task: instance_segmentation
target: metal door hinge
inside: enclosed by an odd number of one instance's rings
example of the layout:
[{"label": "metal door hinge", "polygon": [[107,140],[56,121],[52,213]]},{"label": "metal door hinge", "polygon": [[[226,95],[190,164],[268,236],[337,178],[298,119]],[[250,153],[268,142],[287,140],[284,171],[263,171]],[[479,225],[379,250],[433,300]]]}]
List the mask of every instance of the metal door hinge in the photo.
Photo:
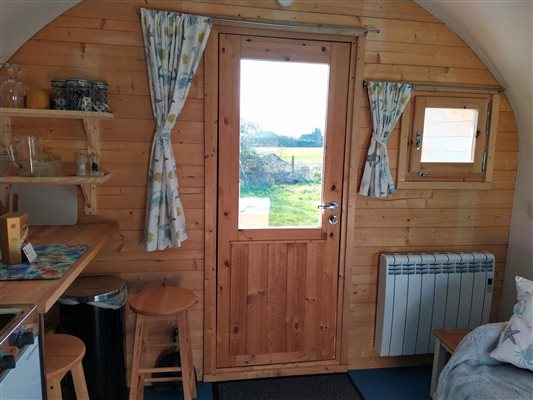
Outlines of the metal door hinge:
[{"label": "metal door hinge", "polygon": [[484,172],[486,171],[487,157],[487,151],[484,151],[482,159],[482,163],[481,168],[482,172]]}]

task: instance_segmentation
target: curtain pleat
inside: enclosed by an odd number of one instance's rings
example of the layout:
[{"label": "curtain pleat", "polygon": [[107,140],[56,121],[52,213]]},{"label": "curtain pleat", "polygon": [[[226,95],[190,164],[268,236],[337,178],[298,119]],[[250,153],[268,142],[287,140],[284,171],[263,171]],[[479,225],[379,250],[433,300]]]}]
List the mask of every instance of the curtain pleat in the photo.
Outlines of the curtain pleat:
[{"label": "curtain pleat", "polygon": [[389,136],[400,117],[407,104],[414,89],[414,85],[405,83],[387,82],[368,81],[367,85],[373,129],[370,143],[359,192],[361,195],[373,197],[384,197],[395,192],[396,190],[390,171],[387,149],[387,141]]}]

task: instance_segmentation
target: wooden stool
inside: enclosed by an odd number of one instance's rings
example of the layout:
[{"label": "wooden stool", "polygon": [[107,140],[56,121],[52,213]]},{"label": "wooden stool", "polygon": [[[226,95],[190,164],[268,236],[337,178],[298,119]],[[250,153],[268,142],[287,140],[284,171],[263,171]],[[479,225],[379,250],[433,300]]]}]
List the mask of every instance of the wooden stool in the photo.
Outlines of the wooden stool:
[{"label": "wooden stool", "polygon": [[49,400],[62,398],[61,387],[60,382],[67,372],[71,370],[77,400],[88,400],[89,398],[82,363],[82,359],[85,354],[85,345],[80,339],[74,336],[63,334],[47,334],[45,337],[45,367],[47,387],[47,397]]},{"label": "wooden stool", "polygon": [[[198,302],[197,296],[191,290],[173,287],[157,287],[146,289],[132,297],[130,301],[130,307],[137,314],[131,374],[129,400],[138,400],[143,398],[144,383],[181,380],[183,385],[184,399],[189,400],[196,397],[196,388],[188,319],[188,309]],[[147,345],[144,341],[144,322],[153,320],[170,319],[176,317],[179,339],[181,367],[149,368],[142,368],[142,362],[144,349]],[[144,378],[144,374],[177,372],[181,372],[183,377],[151,378]]]}]

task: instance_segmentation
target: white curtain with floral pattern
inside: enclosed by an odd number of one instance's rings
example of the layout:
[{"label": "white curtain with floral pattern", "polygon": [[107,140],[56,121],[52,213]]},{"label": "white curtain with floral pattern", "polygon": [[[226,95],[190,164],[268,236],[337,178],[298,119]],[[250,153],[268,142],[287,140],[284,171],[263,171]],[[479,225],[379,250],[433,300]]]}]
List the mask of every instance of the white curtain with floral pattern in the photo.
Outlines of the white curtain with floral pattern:
[{"label": "white curtain with floral pattern", "polygon": [[372,136],[364,168],[359,194],[372,197],[384,197],[396,191],[393,179],[390,172],[387,149],[387,141],[389,136],[400,117],[407,104],[414,89],[414,85],[404,83],[368,81],[367,85],[373,129]]},{"label": "white curtain with floral pattern", "polygon": [[147,251],[161,250],[171,247],[179,247],[187,237],[185,218],[179,193],[175,162],[170,138],[172,129],[183,107],[206,44],[212,23],[210,18],[167,11],[144,9],[140,10],[147,63],[153,113],[156,124],[156,130],[152,147],[148,177],[146,217],[144,244]]}]

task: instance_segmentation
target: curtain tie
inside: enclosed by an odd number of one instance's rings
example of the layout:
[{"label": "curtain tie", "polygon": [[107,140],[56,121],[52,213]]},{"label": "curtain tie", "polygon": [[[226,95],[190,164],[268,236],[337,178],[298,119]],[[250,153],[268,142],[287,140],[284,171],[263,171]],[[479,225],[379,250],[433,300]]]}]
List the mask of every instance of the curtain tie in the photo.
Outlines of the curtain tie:
[{"label": "curtain tie", "polygon": [[372,137],[375,141],[384,146],[386,146],[387,142],[387,138],[380,138],[375,131],[372,131]]}]

